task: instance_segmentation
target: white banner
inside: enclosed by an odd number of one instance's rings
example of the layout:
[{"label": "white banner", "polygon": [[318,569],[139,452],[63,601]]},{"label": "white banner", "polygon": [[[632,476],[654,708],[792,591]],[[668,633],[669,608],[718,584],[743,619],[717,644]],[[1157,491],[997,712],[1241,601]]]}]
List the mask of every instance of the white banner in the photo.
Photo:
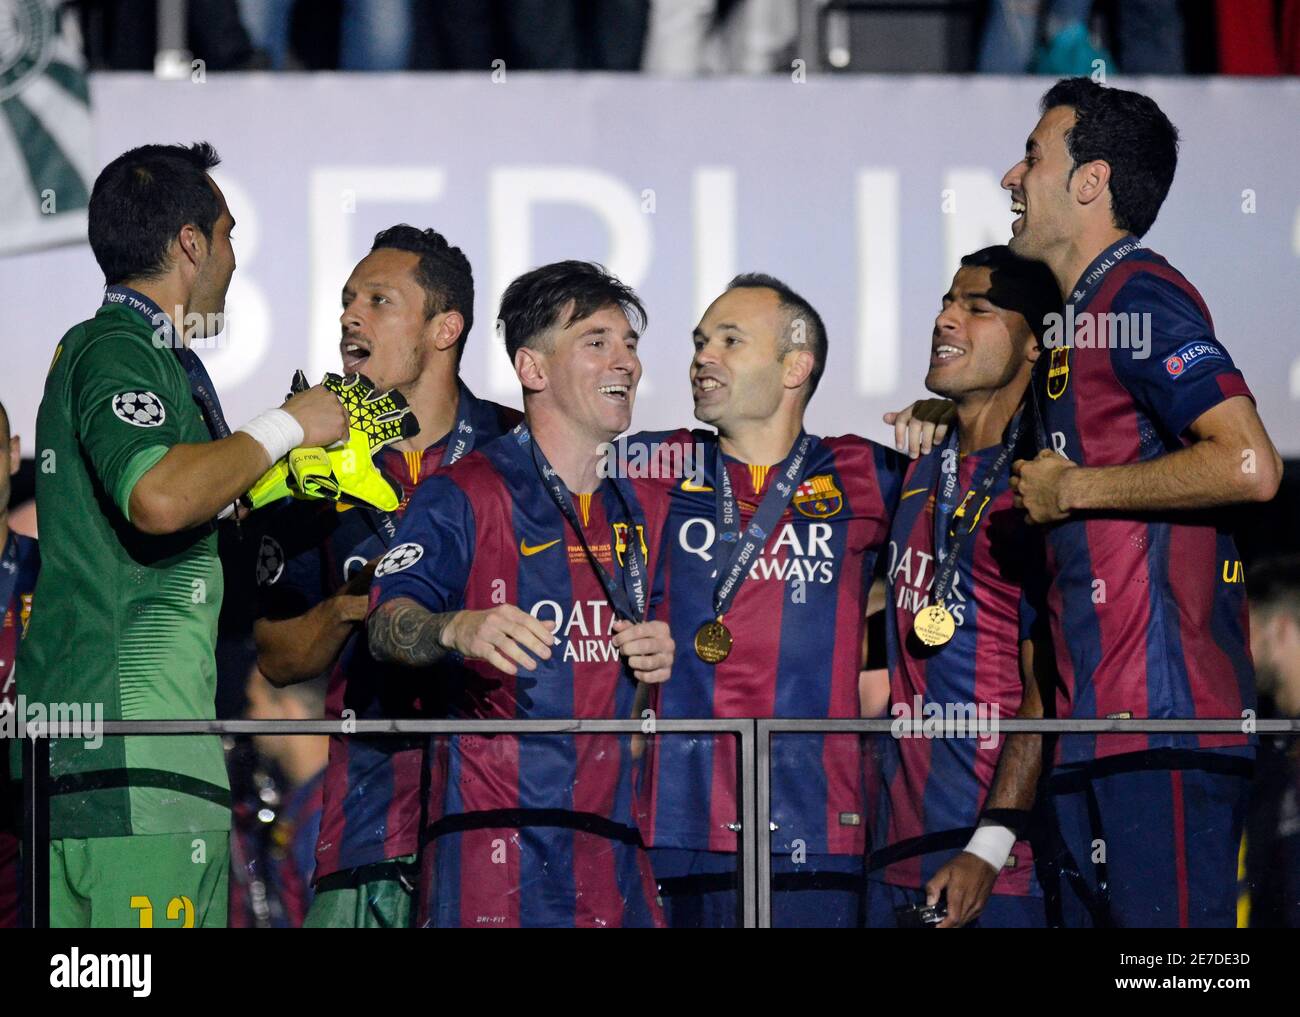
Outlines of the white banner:
[{"label": "white banner", "polygon": [[[934,315],[961,254],[1009,237],[1009,197],[998,181],[1022,153],[1048,79],[812,76],[686,81],[634,76],[523,75],[209,75],[178,83],[122,74],[93,76],[97,166],[138,143],[210,140],[224,157],[217,174],[236,219],[237,269],[228,299],[230,325],[218,348],[202,352],[234,425],[281,398],[297,366],[314,377],[337,366],[339,290],[378,229],[403,221],[436,228],[466,251],[474,267],[478,298],[463,369],[478,392],[518,405],[518,388],[493,329],[498,297],[514,274],[563,257],[601,260],[640,290],[651,319],[642,347],[646,381],[636,412],[636,427],[669,427],[692,422],[687,376],[692,329],[703,307],[737,271],[765,271],[784,279],[821,309],[830,333],[830,363],[810,411],[810,426],[822,433],[886,434],[879,415],[921,394]],[[1285,454],[1300,455],[1300,342],[1289,301],[1300,277],[1300,81],[1284,80],[1149,80],[1115,83],[1149,92],[1183,133],[1180,164],[1173,190],[1147,241],[1198,286],[1214,316],[1217,332],[1247,376],[1270,430]],[[7,370],[0,389],[18,430],[30,432],[49,356],[62,332],[97,308],[102,281],[87,247],[0,260]]]}]

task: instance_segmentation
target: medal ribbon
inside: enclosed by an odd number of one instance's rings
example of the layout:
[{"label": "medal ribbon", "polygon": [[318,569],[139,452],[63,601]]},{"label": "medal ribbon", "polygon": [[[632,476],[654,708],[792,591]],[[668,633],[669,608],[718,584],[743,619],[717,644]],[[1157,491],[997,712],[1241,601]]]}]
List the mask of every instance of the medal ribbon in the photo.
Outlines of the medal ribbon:
[{"label": "medal ribbon", "polygon": [[526,424],[520,423],[513,433],[519,445],[529,447],[534,465],[552,500],[579,539],[589,562],[595,571],[615,614],[639,624],[645,617],[647,602],[646,580],[647,568],[640,546],[640,534],[637,528],[637,518],[616,478],[610,477],[609,481],[627,517],[628,535],[622,575],[622,586],[618,585],[591,550],[572,504],[571,495],[533,438]]},{"label": "medal ribbon", "polygon": [[473,450],[475,443],[474,429],[470,417],[473,398],[463,382],[458,381],[458,399],[455,428],[447,437],[447,443],[442,460],[442,467],[448,468]]},{"label": "medal ribbon", "polygon": [[[445,470],[471,452],[475,445],[475,433],[471,418],[474,399],[464,382],[458,382],[459,391],[456,415],[456,423],[452,431],[448,434],[441,465]],[[386,549],[391,549],[393,539],[388,535],[396,532],[394,513],[363,507],[369,525]]]},{"label": "medal ribbon", "polygon": [[718,542],[734,542],[735,547],[718,573],[713,596],[713,615],[719,619],[728,611],[746,576],[754,556],[765,544],[768,535],[781,518],[803,480],[811,452],[818,443],[816,438],[801,431],[793,449],[777,468],[779,472],[744,532],[740,531],[740,514],[720,444],[716,445],[715,468],[717,491],[716,517]]},{"label": "medal ribbon", "polygon": [[[946,606],[946,600],[951,591],[962,549],[977,527],[978,521],[951,534],[949,527],[949,520],[960,503],[954,503],[953,496],[960,467],[954,462],[952,470],[947,473],[935,510],[934,548],[939,564],[932,587],[930,602],[935,605]],[[972,480],[972,486],[964,500],[974,493],[973,505],[978,505],[993,487],[1014,453],[1024,421],[1023,407],[1013,419],[998,455],[984,468],[982,478],[978,473]],[[955,451],[957,433],[955,428],[946,442],[940,457],[950,450]]]}]

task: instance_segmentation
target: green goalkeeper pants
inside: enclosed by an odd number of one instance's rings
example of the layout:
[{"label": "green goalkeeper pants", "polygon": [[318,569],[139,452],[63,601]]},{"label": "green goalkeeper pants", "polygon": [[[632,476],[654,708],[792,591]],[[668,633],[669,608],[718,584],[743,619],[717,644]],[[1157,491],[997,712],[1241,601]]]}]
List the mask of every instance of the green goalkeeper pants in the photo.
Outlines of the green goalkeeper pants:
[{"label": "green goalkeeper pants", "polygon": [[226,927],[227,919],[230,854],[228,830],[202,832],[51,840],[50,845],[50,927],[57,928]]},{"label": "green goalkeeper pants", "polygon": [[415,875],[415,856],[411,855],[332,874],[320,879],[303,928],[405,928],[410,926],[413,914]]}]

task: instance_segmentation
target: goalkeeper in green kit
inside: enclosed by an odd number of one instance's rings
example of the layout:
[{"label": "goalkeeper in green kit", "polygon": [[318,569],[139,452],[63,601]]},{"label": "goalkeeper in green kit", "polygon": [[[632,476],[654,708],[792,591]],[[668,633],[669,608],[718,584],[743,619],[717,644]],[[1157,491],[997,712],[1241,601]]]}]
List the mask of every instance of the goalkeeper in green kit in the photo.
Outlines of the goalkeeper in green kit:
[{"label": "goalkeeper in green kit", "polygon": [[[210,719],[214,716],[216,632],[223,591],[216,519],[248,511],[235,504],[268,473],[284,472],[293,449],[334,446],[349,436],[349,418],[338,394],[356,379],[309,388],[231,432],[204,366],[188,346],[191,339],[222,331],[225,296],[235,265],[231,239],[234,220],[209,172],[219,161],[210,145],[137,147],[109,163],[95,182],[89,205],[89,241],[107,283],[103,304],[94,317],[71,328],[54,350],[37,421],[37,506],[44,558],[29,629],[14,667],[18,690],[29,704],[79,703],[110,720]],[[50,747],[50,923],[57,927],[198,927],[225,925],[229,860],[229,790],[219,738],[206,735],[53,738]],[[314,488],[333,498],[354,479],[317,475]],[[364,473],[370,462],[348,462],[354,473]]]}]

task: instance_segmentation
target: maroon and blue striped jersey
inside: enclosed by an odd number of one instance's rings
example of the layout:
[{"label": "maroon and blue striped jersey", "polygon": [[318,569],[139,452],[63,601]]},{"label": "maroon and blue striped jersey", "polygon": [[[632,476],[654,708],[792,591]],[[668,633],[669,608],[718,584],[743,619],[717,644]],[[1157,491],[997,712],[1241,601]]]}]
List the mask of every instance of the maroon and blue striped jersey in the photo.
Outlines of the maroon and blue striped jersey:
[{"label": "maroon and blue striped jersey", "polygon": [[[377,566],[371,606],[406,597],[437,613],[514,604],[550,626],[556,637],[552,658],[510,677],[481,660],[448,659],[425,673],[388,669],[389,683],[434,688],[446,716],[468,718],[631,718],[637,686],[611,641],[614,610],[580,539],[553,501],[533,458],[528,430],[519,428],[419,489],[399,529],[398,543]],[[640,766],[625,735],[463,735],[433,740],[427,802],[422,923],[440,926],[612,926],[661,924],[651,872],[636,824],[632,797]],[[620,583],[630,540],[638,540],[647,566],[655,560],[668,499],[656,489],[607,478],[594,494],[573,496],[574,513],[593,556]]]},{"label": "maroon and blue striped jersey", "polygon": [[[337,592],[353,574],[386,552],[396,541],[397,525],[417,489],[431,477],[445,473],[448,444],[466,440],[458,429],[421,453],[382,449],[375,463],[401,490],[401,502],[393,514],[322,501],[292,501],[277,509],[260,541],[257,559],[258,615],[271,618],[296,617]],[[331,734],[323,797],[323,814],[317,851],[316,880],[340,871],[416,853],[419,839],[420,789],[426,740],[418,736],[369,737]],[[394,693],[366,652],[349,655],[346,647],[331,671],[326,702],[326,718],[378,719],[429,716],[431,708],[418,698]],[[476,446],[495,440],[521,420],[520,412],[474,396],[463,386],[459,412],[470,425]]]},{"label": "maroon and blue striped jersey", "polygon": [[[26,633],[32,607],[32,598],[40,565],[38,540],[12,531],[0,553],[0,590],[8,589],[8,595],[0,605],[4,613],[0,627],[0,715],[14,711],[17,706],[16,676],[14,666],[20,641]],[[21,818],[19,787],[6,773],[0,780],[0,928],[13,928],[18,926],[20,888],[19,825]]]},{"label": "maroon and blue striped jersey", "polygon": [[[684,463],[688,448],[699,472],[650,480],[669,492],[670,504],[660,577],[676,649],[672,680],[657,688],[651,703],[661,718],[854,718],[860,715],[858,688],[867,595],[877,554],[885,546],[905,461],[885,447],[855,436],[822,437],[810,452],[803,480],[751,566],[724,620],[735,642],[727,659],[711,666],[694,651],[694,634],[712,617],[715,577],[732,544],[718,534],[716,519],[716,434],[683,430],[635,435],[626,444],[651,448],[650,462]],[[865,807],[861,741],[857,735],[778,734],[772,743],[772,851],[788,852],[802,844],[807,853],[863,855]],[[653,738],[640,804],[646,841],[654,847],[725,851],[737,850],[737,752],[734,737],[672,734]],[[779,471],[724,458],[745,528]]]},{"label": "maroon and blue striped jersey", "polygon": [[[1048,605],[1061,680],[1058,715],[1088,718],[1236,718],[1255,705],[1243,567],[1223,512],[1128,514],[1079,513],[1048,531]],[[1161,257],[1128,236],[1097,258],[1082,276],[1066,309],[1065,328],[1070,344],[1047,350],[1049,361],[1034,385],[1042,423],[1039,440],[1084,467],[1114,466],[1151,460],[1189,445],[1188,428],[1204,413],[1232,396],[1254,397],[1213,328],[1210,313],[1197,290]],[[1161,747],[1219,749],[1249,745],[1245,735],[1139,734],[1065,737],[1059,743],[1058,762],[1065,763]]]},{"label": "maroon and blue striped jersey", "polygon": [[[969,721],[1015,716],[1023,694],[1019,659],[1021,640],[1030,635],[1037,616],[1030,591],[1041,591],[1042,540],[1012,503],[1009,455],[988,490],[975,490],[999,456],[1001,445],[959,456],[952,439],[944,446],[910,464],[889,538],[886,639],[890,684],[891,715],[917,721],[917,727],[899,725],[904,737],[880,737],[876,746],[882,791],[872,823],[873,863],[891,856],[900,859],[878,867],[879,878],[892,884],[920,889],[970,839],[990,789],[1004,738],[923,736],[922,720],[935,714]],[[944,468],[957,470],[956,485],[948,532],[967,531],[955,563],[955,579],[945,601],[956,623],[953,637],[941,647],[927,647],[912,633],[916,616],[930,604],[939,562],[935,545],[936,514]],[[1030,845],[1021,839],[994,883],[994,894],[1040,894],[1034,876]]]}]

